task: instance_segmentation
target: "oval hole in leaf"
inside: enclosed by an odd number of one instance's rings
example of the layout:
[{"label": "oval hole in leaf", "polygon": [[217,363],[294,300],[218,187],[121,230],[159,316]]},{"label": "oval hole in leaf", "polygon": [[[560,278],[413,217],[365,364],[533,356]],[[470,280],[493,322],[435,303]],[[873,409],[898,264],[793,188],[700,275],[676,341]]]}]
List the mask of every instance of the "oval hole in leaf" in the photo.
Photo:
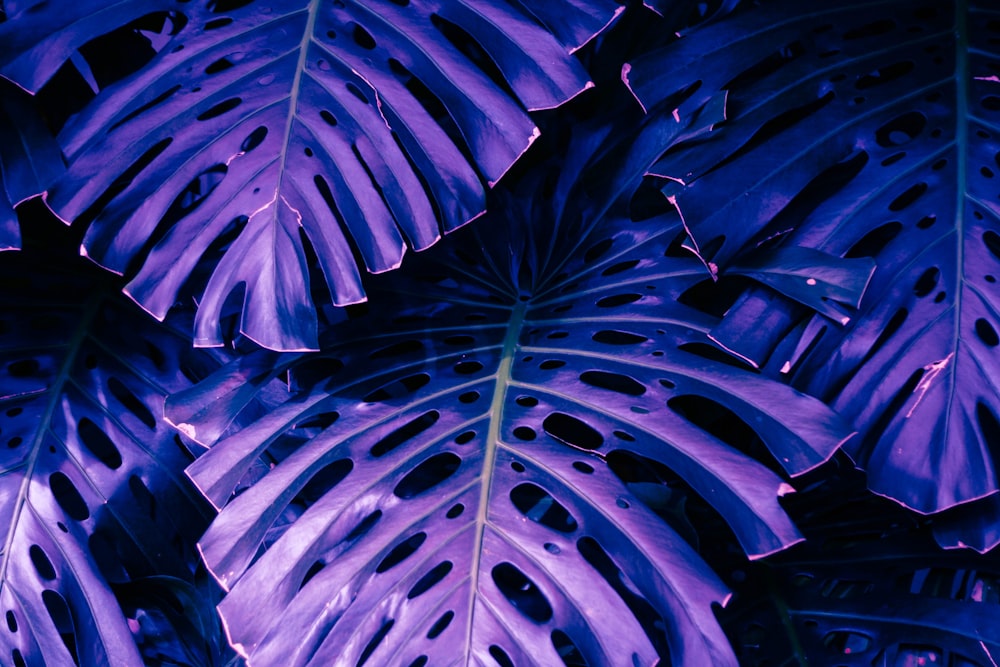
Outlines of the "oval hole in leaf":
[{"label": "oval hole in leaf", "polygon": [[[205,121],[214,118],[234,109],[242,103],[242,99],[238,97],[234,97],[226,100],[215,105],[198,116],[196,120]],[[207,24],[205,29],[209,29]]]},{"label": "oval hole in leaf", "polygon": [[420,655],[410,663],[408,667],[425,667],[428,663],[428,657],[425,655]]},{"label": "oval hole in leaf", "polygon": [[427,633],[427,639],[434,639],[440,635],[448,626],[454,617],[454,612],[450,610],[442,615],[434,624]]},{"label": "oval hole in leaf", "polygon": [[579,525],[570,512],[545,490],[532,483],[522,483],[511,490],[510,497],[515,507],[528,518],[535,522],[554,530],[568,534],[574,532]]},{"label": "oval hole in leaf", "polygon": [[688,394],[670,398],[666,404],[673,412],[734,448],[767,464],[776,471],[782,470],[767,448],[759,435],[741,418],[727,407],[711,399],[696,395]]},{"label": "oval hole in leaf", "polygon": [[248,153],[260,145],[264,140],[268,132],[268,128],[264,126],[260,126],[248,135],[241,145],[241,152]]},{"label": "oval hole in leaf", "polygon": [[64,473],[57,471],[49,476],[49,486],[58,505],[69,517],[77,521],[84,521],[91,515],[84,500],[70,479]]},{"label": "oval hole in leaf", "polygon": [[585,253],[584,260],[587,263],[591,263],[602,256],[613,246],[613,239],[603,239],[589,248]]},{"label": "oval hole in leaf", "polygon": [[469,360],[465,361],[460,361],[454,365],[454,371],[459,374],[466,375],[477,373],[484,368],[483,364],[474,360]]},{"label": "oval hole in leaf", "polygon": [[397,565],[417,551],[424,542],[427,536],[425,532],[418,532],[396,545],[380,562],[376,568],[376,573],[382,573]]},{"label": "oval hole in leaf", "polygon": [[515,667],[514,663],[503,649],[496,645],[490,645],[489,650],[490,655],[495,660],[500,667]]},{"label": "oval hole in leaf", "polygon": [[362,401],[369,403],[383,401],[395,398],[399,398],[416,391],[430,382],[430,375],[426,373],[418,373],[401,379],[390,382],[365,396]]},{"label": "oval hole in leaf", "polygon": [[433,456],[419,464],[402,479],[395,487],[393,492],[398,498],[409,499],[427,491],[452,475],[457,471],[461,463],[461,458],[450,452],[445,452]]},{"label": "oval hole in leaf", "polygon": [[565,413],[553,412],[543,420],[543,428],[550,436],[569,445],[590,450],[595,450],[602,446],[605,438],[595,429],[581,420]]},{"label": "oval hole in leaf", "polygon": [[564,664],[568,666],[579,667],[586,667],[588,664],[576,646],[567,634],[560,630],[556,629],[551,634],[551,639],[553,646]]},{"label": "oval hole in leaf", "polygon": [[70,654],[76,664],[80,665],[76,647],[76,635],[71,611],[64,597],[54,590],[44,590],[41,595],[43,603],[49,616],[60,635]]},{"label": "oval hole in leaf", "polygon": [[922,273],[920,277],[915,284],[913,291],[916,296],[921,298],[928,295],[936,286],[939,280],[940,272],[937,267],[930,267]]},{"label": "oval hole in leaf", "polygon": [[381,518],[383,514],[381,510],[375,510],[358,523],[344,539],[345,543],[356,540],[370,531]]},{"label": "oval hole in leaf", "polygon": [[666,626],[663,618],[641,593],[639,588],[620,568],[596,540],[590,537],[584,537],[577,541],[577,549],[583,557],[618,595],[633,614],[659,655],[669,655],[669,649],[665,630]]},{"label": "oval hole in leaf", "polygon": [[983,318],[978,318],[975,323],[975,331],[978,338],[985,344],[990,347],[994,347],[1000,344],[1000,338],[990,322]]},{"label": "oval hole in leaf", "polygon": [[928,187],[926,183],[921,182],[910,187],[890,203],[889,208],[890,211],[897,212],[906,209],[915,202],[927,191]]},{"label": "oval hole in leaf", "polygon": [[646,387],[631,377],[621,374],[594,370],[584,372],[580,376],[580,380],[586,384],[594,387],[608,390],[631,396],[638,396],[646,393]]},{"label": "oval hole in leaf", "polygon": [[924,114],[916,111],[911,111],[895,118],[881,126],[876,132],[876,140],[879,145],[885,147],[899,146],[909,142],[916,138],[926,127],[927,119]]},{"label": "oval hole in leaf", "polygon": [[538,624],[549,622],[553,615],[552,607],[534,582],[529,579],[520,569],[508,562],[498,564],[492,570],[492,577],[499,590],[516,609]]},{"label": "oval hole in leaf", "polygon": [[382,359],[391,358],[416,353],[423,351],[424,347],[423,343],[419,340],[415,339],[409,339],[383,347],[373,352],[369,356],[370,359]]},{"label": "oval hole in leaf", "polygon": [[356,667],[361,667],[368,659],[391,629],[394,624],[394,620],[389,618],[376,632],[366,646],[359,658]]},{"label": "oval hole in leaf", "polygon": [[103,430],[87,417],[82,417],[78,423],[77,427],[81,442],[99,461],[112,470],[118,469],[123,462],[120,452],[112,441]]},{"label": "oval hole in leaf", "polygon": [[603,308],[609,308],[618,307],[636,302],[642,298],[642,294],[630,293],[614,295],[601,298],[596,303],[597,306]]},{"label": "oval hole in leaf", "polygon": [[648,338],[639,334],[620,330],[602,330],[592,335],[592,340],[599,343],[613,345],[632,345],[646,342]]},{"label": "oval hole in leaf", "polygon": [[29,549],[29,556],[33,566],[40,577],[45,580],[53,580],[57,577],[54,567],[42,548],[38,544],[33,544]]},{"label": "oval hole in leaf", "polygon": [[321,560],[316,560],[309,568],[305,574],[301,583],[300,582],[299,591],[317,574],[324,569],[326,564]]},{"label": "oval hole in leaf", "polygon": [[5,613],[8,630],[12,633],[17,632],[18,626],[15,615],[14,615],[13,611],[9,610]]},{"label": "oval hole in leaf", "polygon": [[436,423],[441,415],[437,410],[431,410],[396,429],[378,441],[370,450],[373,457],[380,457],[391,451],[408,440],[415,437]]},{"label": "oval hole in leaf", "polygon": [[880,226],[866,234],[860,239],[844,254],[844,258],[876,257],[903,229],[903,225],[897,221],[893,221]]},{"label": "oval hole in leaf", "polygon": [[156,424],[156,420],[149,408],[125,385],[121,381],[114,377],[110,377],[107,383],[108,387],[111,392],[122,404],[126,409],[138,418],[144,424],[151,429],[155,429]]},{"label": "oval hole in leaf", "polygon": [[316,472],[299,493],[296,499],[305,504],[310,505],[315,502],[347,477],[354,467],[354,462],[348,457],[331,462]]},{"label": "oval hole in leaf", "polygon": [[407,594],[407,599],[413,599],[421,595],[444,579],[453,568],[453,564],[449,561],[443,561],[437,565],[423,576],[410,590]]},{"label": "oval hole in leaf", "polygon": [[36,374],[40,368],[39,362],[34,359],[23,359],[8,364],[7,369],[8,373],[13,377],[21,378],[30,377]]}]

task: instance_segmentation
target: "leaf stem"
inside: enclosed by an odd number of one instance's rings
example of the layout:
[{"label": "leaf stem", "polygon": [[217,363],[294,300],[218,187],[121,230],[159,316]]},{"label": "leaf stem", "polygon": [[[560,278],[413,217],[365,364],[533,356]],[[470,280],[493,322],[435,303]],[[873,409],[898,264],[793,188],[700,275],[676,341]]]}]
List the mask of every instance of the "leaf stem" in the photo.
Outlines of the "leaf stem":
[{"label": "leaf stem", "polygon": [[[495,383],[489,411],[490,424],[486,440],[481,473],[480,492],[476,518],[476,533],[473,548],[470,586],[469,591],[469,612],[466,639],[466,650],[471,653],[479,575],[481,567],[482,546],[488,517],[488,509],[495,459],[501,433],[502,413],[508,385],[527,306],[524,302],[517,302],[513,308],[503,343],[500,362],[495,378]],[[471,664],[471,655],[466,655],[466,663]]]}]

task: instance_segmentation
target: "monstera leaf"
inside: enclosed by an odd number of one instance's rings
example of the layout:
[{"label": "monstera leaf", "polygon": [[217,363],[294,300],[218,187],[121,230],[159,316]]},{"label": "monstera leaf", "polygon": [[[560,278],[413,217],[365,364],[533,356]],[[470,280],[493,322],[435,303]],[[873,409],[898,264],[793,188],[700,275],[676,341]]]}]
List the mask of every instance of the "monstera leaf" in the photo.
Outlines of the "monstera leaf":
[{"label": "monstera leaf", "polygon": [[[70,58],[87,71],[86,55],[107,59],[116,32],[146,35],[149,63],[100,92],[58,135],[69,165],[65,177],[49,190],[47,202],[64,221],[93,216],[83,246],[85,253],[106,268],[128,275],[127,294],[161,319],[200,260],[210,264],[212,274],[198,296],[200,308],[195,325],[196,345],[222,345],[218,318],[229,294],[244,290],[242,332],[269,349],[298,350],[316,348],[316,319],[309,282],[308,259],[314,252],[335,305],[364,301],[361,271],[382,272],[398,267],[407,246],[420,250],[482,213],[485,193],[536,138],[538,130],[526,111],[557,106],[593,84],[570,52],[599,32],[622,8],[611,0],[559,1],[526,9],[515,3],[468,0],[364,0],[353,2],[303,0],[299,2],[135,0],[113,3],[89,0],[71,5],[24,2],[0,28],[0,74],[35,92]],[[101,71],[85,72],[99,88]]]},{"label": "monstera leaf", "polygon": [[21,248],[21,235],[14,207],[32,197],[42,194],[62,173],[63,163],[57,146],[32,105],[29,96],[8,82],[0,79],[0,187],[0,251]]},{"label": "monstera leaf", "polygon": [[64,259],[59,266],[40,259],[36,251],[0,254],[0,348],[3,360],[0,366],[0,525],[4,526],[0,557],[0,662],[9,665],[117,665],[164,664],[154,658],[179,646],[193,663],[209,665],[222,655],[209,595],[184,607],[193,612],[208,605],[207,631],[194,633],[204,645],[182,638],[182,625],[169,615],[182,599],[195,595],[196,542],[211,513],[181,473],[192,457],[184,441],[160,418],[165,394],[185,388],[218,364],[203,353],[192,353],[188,338],[151,321],[118,293],[118,284],[110,284],[79,258]]},{"label": "monstera leaf", "polygon": [[[228,592],[219,608],[232,643],[251,665],[326,664],[655,664],[658,658],[676,665],[736,664],[713,615],[712,604],[726,602],[726,589],[670,524],[675,473],[727,518],[746,552],[756,559],[801,539],[777,503],[789,476],[811,470],[829,458],[851,431],[818,400],[715,357],[706,335],[717,320],[678,301],[679,295],[705,277],[700,261],[671,249],[682,223],[671,210],[636,222],[608,208],[600,192],[631,196],[627,175],[640,173],[673,140],[705,133],[718,119],[711,105],[680,123],[667,113],[650,117],[631,151],[599,151],[587,173],[600,174],[603,191],[566,186],[577,179],[578,161],[564,158],[554,181],[533,171],[492,220],[464,231],[390,275],[372,281],[372,310],[334,326],[320,355],[251,354],[168,401],[166,416],[191,437],[214,446],[188,469],[189,475],[221,512],[199,544],[207,565]],[[280,379],[292,390],[249,426],[226,435],[231,420],[256,393]],[[272,468],[252,486],[240,481],[261,457]],[[592,154],[594,134],[584,127],[584,143]],[[588,211],[564,203],[591,201]]]},{"label": "monstera leaf", "polygon": [[[670,153],[650,170],[666,180],[664,191],[684,217],[690,236],[687,243],[724,282],[733,280],[733,267],[758,260],[762,253],[808,249],[844,263],[874,257],[878,267],[862,300],[824,299],[834,310],[816,316],[788,291],[768,282],[743,291],[711,334],[717,343],[829,403],[863,433],[847,449],[868,474],[872,489],[920,512],[935,512],[998,492],[996,444],[1000,403],[998,358],[1000,247],[996,182],[1000,96],[996,47],[1000,14],[991,3],[990,2],[767,3],[691,33],[668,48],[629,64],[626,75],[634,93],[649,107],[679,87],[689,86],[679,111],[720,89],[728,91],[728,121],[712,138]],[[818,266],[795,276],[792,284],[800,293],[823,286]],[[974,529],[965,543],[993,541]]]},{"label": "monstera leaf", "polygon": [[992,667],[1000,653],[1000,637],[994,621],[1000,604],[1000,570],[996,560],[967,551],[942,551],[932,540],[924,517],[917,522],[913,514],[864,490],[864,480],[837,479],[835,471],[819,484],[789,498],[788,508],[809,540],[762,563],[733,562],[723,567],[737,583],[733,601],[720,618],[743,665],[784,664],[930,666]]}]

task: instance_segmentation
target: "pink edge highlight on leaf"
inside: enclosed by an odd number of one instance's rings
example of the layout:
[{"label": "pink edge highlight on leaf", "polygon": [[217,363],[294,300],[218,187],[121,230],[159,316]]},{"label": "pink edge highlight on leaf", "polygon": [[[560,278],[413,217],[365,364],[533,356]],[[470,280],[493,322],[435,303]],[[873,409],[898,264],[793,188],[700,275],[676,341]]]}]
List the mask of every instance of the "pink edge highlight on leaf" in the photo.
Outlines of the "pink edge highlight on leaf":
[{"label": "pink edge highlight on leaf", "polygon": [[622,81],[642,110],[644,114],[649,112],[648,110],[640,98],[633,89],[629,79],[629,75],[632,68],[631,64],[626,62],[622,67],[621,74],[621,79]]},{"label": "pink edge highlight on leaf", "polygon": [[39,195],[43,203],[51,214],[58,219],[67,226],[71,226],[72,221],[64,218],[57,213],[48,202],[48,197],[50,193],[46,190]]},{"label": "pink edge highlight on leaf", "polygon": [[678,204],[675,195],[671,195],[666,197],[677,212],[691,245],[683,244],[681,246],[692,252],[702,263],[708,271],[710,276],[714,282],[718,282],[718,267],[714,263],[706,261],[702,255],[700,249]]},{"label": "pink edge highlight on leaf", "polygon": [[488,180],[488,187],[492,189],[503,177],[520,159],[530,148],[533,143],[541,136],[541,131],[536,125],[532,131],[525,146],[515,158],[503,171],[495,180]]},{"label": "pink edge highlight on leaf", "polygon": [[[205,493],[198,485],[196,480],[191,476],[189,470],[185,470],[184,473],[198,489],[201,494],[202,498],[206,500],[212,506],[216,513],[221,512],[225,504],[220,505],[215,503],[209,496],[209,494]],[[207,568],[213,577],[227,593],[229,589],[223,581],[216,576],[212,568]],[[206,562],[204,554],[199,543],[197,547],[203,563]]]},{"label": "pink edge highlight on leaf", "polygon": [[651,11],[659,16],[663,16],[664,15],[660,12],[652,5],[647,1],[644,0],[643,5],[645,7]]},{"label": "pink edge highlight on leaf", "polygon": [[402,264],[409,246],[403,244],[399,257],[394,264],[381,269],[375,270],[368,269],[368,272],[374,275],[384,273],[398,269]]},{"label": "pink edge highlight on leaf", "polygon": [[596,87],[596,84],[589,79],[582,88],[563,100],[548,106],[539,106],[527,108],[527,111],[532,112],[555,109],[569,101],[576,98],[585,91]]},{"label": "pink edge highlight on leaf", "polygon": [[[127,287],[122,287],[122,293],[133,302],[141,309],[159,322],[163,322],[166,316],[166,313],[160,314],[154,312],[150,310],[132,294],[130,292]],[[82,246],[81,247],[81,255],[90,259],[86,254]],[[95,261],[91,259],[90,261]]]},{"label": "pink edge highlight on leaf", "polygon": [[[240,334],[253,342],[262,348],[278,352],[314,352],[319,351],[320,347],[296,347],[298,348],[287,347],[275,348],[265,344],[248,333],[244,329],[241,321]],[[220,343],[216,344],[209,344],[201,345],[197,340],[193,343],[195,347],[221,347],[225,344]]]},{"label": "pink edge highlight on leaf", "polygon": [[753,359],[749,358],[730,348],[714,337],[709,332],[708,338],[720,348],[727,353],[745,362],[755,369],[759,369],[759,365]]},{"label": "pink edge highlight on leaf", "polygon": [[755,561],[763,559],[786,550],[796,545],[805,541],[806,537],[800,537],[800,538],[780,547],[764,552],[759,553],[747,554],[748,560]]},{"label": "pink edge highlight on leaf", "polygon": [[606,23],[582,42],[578,45],[571,47],[568,52],[572,54],[582,48],[599,35],[608,29],[624,12],[627,6],[623,5],[620,5],[615,11]]},{"label": "pink edge highlight on leaf", "polygon": [[820,467],[830,461],[837,452],[842,450],[845,444],[859,434],[854,430],[837,443],[823,459],[808,467],[800,471],[788,474],[794,479],[800,477]]}]

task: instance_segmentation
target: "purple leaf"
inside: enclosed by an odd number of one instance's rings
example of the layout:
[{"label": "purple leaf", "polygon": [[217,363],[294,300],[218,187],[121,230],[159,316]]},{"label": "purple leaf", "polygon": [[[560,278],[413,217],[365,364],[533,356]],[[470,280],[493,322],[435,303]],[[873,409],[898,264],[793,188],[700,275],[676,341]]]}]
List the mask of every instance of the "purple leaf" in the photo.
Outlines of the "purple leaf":
[{"label": "purple leaf", "polygon": [[[670,469],[723,515],[748,553],[759,558],[801,539],[777,501],[789,488],[782,475],[754,459],[759,455],[795,476],[829,459],[851,431],[828,407],[787,387],[703,354],[714,319],[677,301],[682,292],[705,277],[701,262],[663,253],[683,227],[670,211],[640,222],[625,221],[594,191],[583,236],[566,233],[576,222],[545,224],[566,202],[531,202],[532,178],[496,215],[519,223],[477,225],[372,284],[372,312],[332,327],[320,355],[250,357],[169,398],[166,416],[208,445],[253,397],[243,385],[265,388],[288,371],[293,392],[243,429],[229,430],[187,473],[222,512],[199,544],[206,563],[228,592],[220,607],[232,644],[254,664],[327,663],[335,659],[371,664],[503,661],[558,664],[561,655],[578,654],[590,664],[612,664],[623,655],[640,664],[736,664],[711,612],[711,602],[726,602],[726,590],[688,544],[666,523],[671,487],[656,471]],[[640,148],[631,159],[595,159],[588,169],[616,162],[617,170],[604,171],[608,198],[616,199],[631,175],[643,173]],[[653,117],[635,136],[684,137],[697,128]],[[248,489],[239,480],[261,458],[273,468]],[[208,395],[219,399],[208,411],[199,407]]]},{"label": "purple leaf", "polygon": [[143,639],[132,634],[138,614],[153,613],[158,603],[146,597],[124,612],[116,595],[150,573],[171,577],[183,586],[192,579],[197,560],[193,546],[210,514],[180,473],[192,457],[186,446],[160,417],[165,395],[191,384],[185,375],[204,375],[217,364],[204,353],[191,353],[186,337],[147,320],[110,285],[78,259],[55,264],[40,261],[34,251],[0,256],[2,318],[0,322],[0,431],[0,523],[5,527],[0,552],[0,612],[5,618],[0,644],[3,663],[17,665],[140,664],[166,637]]},{"label": "purple leaf", "polygon": [[283,3],[277,8],[262,2],[176,4],[169,0],[121,2],[112,7],[92,0],[61,6],[27,8],[0,26],[0,73],[33,91],[80,49],[119,25],[145,35],[157,53],[135,73],[106,88],[62,129],[59,139],[69,163],[66,176],[52,189],[47,201],[63,220],[95,214],[83,243],[86,254],[107,269],[130,273],[127,294],[161,319],[200,262],[213,271],[199,298],[194,342],[207,347],[224,343],[218,320],[227,296],[244,288],[242,332],[262,345],[279,351],[316,348],[316,321],[306,261],[313,251],[336,305],[363,302],[362,271],[377,273],[398,267],[408,246],[420,251],[483,212],[485,193],[529,146],[539,132],[526,111],[557,106],[593,84],[569,50],[580,45],[556,38],[588,39],[622,10],[611,0],[561,1],[534,17],[513,4],[469,0],[445,2]]},{"label": "purple leaf", "polygon": [[[695,99],[726,87],[733,113],[709,140],[665,156],[651,171],[680,178],[686,186],[670,190],[706,260],[725,268],[758,243],[812,248],[856,261],[871,256],[878,266],[854,319],[844,328],[802,318],[802,309],[759,289],[737,298],[716,337],[728,348],[830,403],[863,433],[846,450],[867,471],[872,489],[920,512],[935,512],[999,492],[993,441],[1000,407],[995,379],[1000,373],[994,350],[1000,329],[995,275],[1000,275],[1000,208],[993,205],[996,101],[991,24],[999,15],[988,3],[924,6],[896,2],[880,6],[778,2],[699,29],[661,52],[631,64],[628,82],[646,105],[683,85],[697,71],[702,82]],[[765,334],[740,342],[735,332],[753,327]]]}]

